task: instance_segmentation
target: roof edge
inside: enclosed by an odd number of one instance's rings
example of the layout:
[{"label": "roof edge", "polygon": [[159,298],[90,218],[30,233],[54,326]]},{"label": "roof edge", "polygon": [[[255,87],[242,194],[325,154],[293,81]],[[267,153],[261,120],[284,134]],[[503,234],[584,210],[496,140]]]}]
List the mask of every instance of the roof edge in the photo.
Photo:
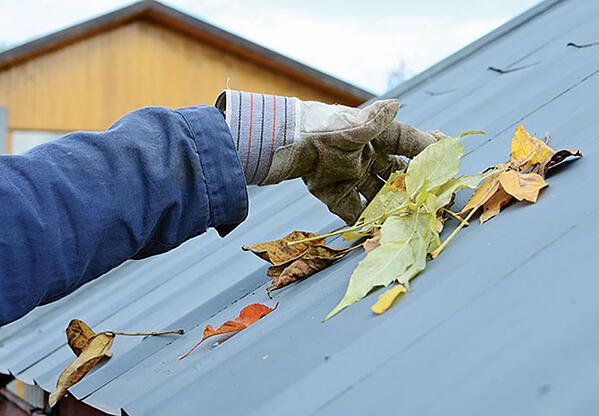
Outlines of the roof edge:
[{"label": "roof edge", "polygon": [[77,24],[25,43],[0,53],[0,70],[63,47],[80,39],[90,37],[96,34],[125,24],[137,19],[144,18],[167,24],[176,22],[181,26],[203,32],[207,35],[230,45],[233,53],[244,50],[274,64],[274,66],[287,69],[292,75],[310,84],[358,98],[365,101],[376,96],[368,91],[285,56],[183,12],[154,0],[142,0],[130,5]]},{"label": "roof edge", "polygon": [[473,42],[447,57],[438,62],[417,75],[385,93],[377,98],[371,99],[363,105],[366,105],[375,99],[394,98],[404,94],[417,87],[431,78],[462,61],[498,39],[518,28],[566,0],[545,0],[510,20]]}]

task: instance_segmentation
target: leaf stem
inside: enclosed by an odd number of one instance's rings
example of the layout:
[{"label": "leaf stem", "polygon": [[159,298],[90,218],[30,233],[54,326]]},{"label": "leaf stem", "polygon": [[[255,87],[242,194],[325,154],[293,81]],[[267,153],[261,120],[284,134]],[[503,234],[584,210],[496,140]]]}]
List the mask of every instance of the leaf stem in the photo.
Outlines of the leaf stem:
[{"label": "leaf stem", "polygon": [[466,218],[464,218],[463,222],[461,222],[445,241],[436,249],[431,253],[432,258],[435,259],[445,247],[454,236],[458,233],[460,229],[464,227],[464,225],[468,223],[468,221],[474,214],[477,210],[476,209],[472,209]]},{"label": "leaf stem", "polygon": [[151,332],[129,332],[107,331],[103,332],[109,335],[134,336],[157,336],[169,334],[177,334],[182,335],[186,332],[182,329],[176,330],[157,331]]},{"label": "leaf stem", "polygon": [[363,224],[359,226],[353,226],[348,228],[344,228],[340,230],[338,230],[325,234],[318,235],[311,237],[299,240],[288,242],[287,245],[290,246],[322,239],[341,234],[348,231],[352,231],[366,224]]},{"label": "leaf stem", "polygon": [[464,220],[461,216],[454,212],[448,209],[444,208],[445,213],[446,212],[455,218],[462,223],[465,223],[464,226],[468,226],[469,224],[468,222]]},{"label": "leaf stem", "polygon": [[346,228],[338,229],[332,232],[311,237],[305,239],[288,242],[288,246],[296,245],[302,243],[313,241],[329,237],[358,229],[375,223],[382,219],[390,216],[404,208],[409,204],[406,201],[405,203],[394,209],[381,215],[370,221],[363,223],[354,225],[350,227]]}]

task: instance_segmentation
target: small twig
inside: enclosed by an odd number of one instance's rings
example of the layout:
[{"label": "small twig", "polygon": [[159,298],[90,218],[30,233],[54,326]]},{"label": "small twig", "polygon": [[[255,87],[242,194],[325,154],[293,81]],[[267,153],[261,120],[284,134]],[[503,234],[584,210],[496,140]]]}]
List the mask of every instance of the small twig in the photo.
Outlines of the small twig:
[{"label": "small twig", "polygon": [[[182,354],[178,356],[178,360],[182,360],[190,354],[200,345],[206,340],[212,337],[205,337],[207,338],[202,338],[200,341],[195,344],[185,352]],[[246,328],[240,328],[240,329],[233,331],[228,332],[227,334],[231,334],[231,336]]]},{"label": "small twig", "polygon": [[458,137],[459,138],[461,139],[462,138],[469,135],[486,135],[486,132],[481,130],[471,130],[473,131],[468,131],[460,133]]},{"label": "small twig", "polygon": [[323,234],[303,239],[289,242],[288,241],[287,245],[290,246],[322,239],[341,234],[348,231],[352,231],[364,225],[360,225],[359,227],[355,226],[338,230],[325,234]]},{"label": "small twig", "polygon": [[459,231],[460,229],[464,227],[464,225],[468,223],[468,221],[474,214],[477,210],[478,209],[472,209],[468,215],[458,226],[442,244],[435,250],[431,253],[432,259],[436,258],[449,242]]},{"label": "small twig", "polygon": [[349,231],[353,231],[375,223],[385,217],[388,217],[399,211],[407,206],[409,202],[405,202],[405,203],[394,209],[377,217],[374,219],[365,223],[357,224],[347,228],[339,229],[329,233],[315,236],[300,240],[292,241],[287,243],[288,246],[291,246],[303,243],[317,240],[330,237],[335,235],[342,234]]},{"label": "small twig", "polygon": [[129,332],[107,331],[103,332],[109,335],[134,336],[157,336],[169,334],[177,334],[182,335],[186,332],[182,329],[177,330],[156,331],[152,332]]},{"label": "small twig", "polygon": [[366,241],[363,242],[350,247],[345,250],[344,254],[346,253],[362,247],[364,246],[364,244]]},{"label": "small twig", "polygon": [[445,208],[444,211],[446,212],[458,220],[462,223],[465,223],[464,226],[468,226],[470,224],[464,220],[461,216],[454,212],[450,210]]}]

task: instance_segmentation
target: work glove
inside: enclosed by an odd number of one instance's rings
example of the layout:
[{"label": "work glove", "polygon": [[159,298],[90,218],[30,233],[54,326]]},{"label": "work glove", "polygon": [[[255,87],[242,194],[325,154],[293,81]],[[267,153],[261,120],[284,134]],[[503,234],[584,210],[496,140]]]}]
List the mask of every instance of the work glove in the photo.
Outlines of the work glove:
[{"label": "work glove", "polygon": [[402,157],[412,158],[430,144],[444,136],[439,132],[426,133],[395,120],[399,107],[398,100],[380,100],[362,109],[338,105],[330,105],[291,98],[227,90],[220,95],[216,105],[223,110],[237,144],[238,151],[247,182],[262,185],[274,184],[286,180],[301,177],[310,192],[327,205],[328,209],[349,224],[355,222],[368,202],[372,200],[392,172],[405,169],[406,163]]}]

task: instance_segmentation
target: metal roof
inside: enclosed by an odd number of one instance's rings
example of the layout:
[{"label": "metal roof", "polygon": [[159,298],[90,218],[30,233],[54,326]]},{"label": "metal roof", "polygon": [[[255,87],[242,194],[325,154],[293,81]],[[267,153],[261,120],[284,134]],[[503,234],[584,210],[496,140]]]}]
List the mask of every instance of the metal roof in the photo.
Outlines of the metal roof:
[{"label": "metal roof", "polygon": [[[182,337],[124,338],[115,340],[113,357],[71,389],[77,398],[108,413],[136,415],[209,414],[285,415],[388,414],[545,414],[592,414],[599,406],[599,306],[595,240],[599,233],[598,164],[593,161],[598,152],[599,46],[582,47],[599,40],[599,1],[548,1],[459,53],[390,94],[404,102],[399,118],[422,128],[438,128],[450,134],[473,129],[487,130],[488,138],[466,137],[463,173],[473,173],[507,158],[510,140],[518,122],[541,134],[550,129],[554,148],[579,147],[586,157],[549,178],[550,186],[535,205],[515,204],[484,226],[474,224],[462,232],[413,284],[415,290],[385,314],[375,317],[369,309],[375,295],[352,306],[324,324],[321,320],[343,295],[349,275],[363,255],[356,253],[305,281],[266,296],[266,264],[250,254],[240,252],[239,245],[277,238],[294,229],[326,231],[340,224],[296,182],[252,191],[250,218],[224,240],[210,232],[163,256],[125,264],[59,302],[39,308],[19,321],[0,329],[0,369],[51,391],[60,372],[74,357],[65,342],[64,329],[72,317],[82,318],[95,329],[141,330],[182,327],[190,331]],[[215,346],[208,343],[180,362],[176,357],[200,338],[205,323],[219,324],[233,317],[249,302],[281,303],[278,309],[246,330]]]},{"label": "metal roof", "polygon": [[0,70],[39,55],[59,48],[79,40],[136,20],[145,19],[197,38],[204,42],[214,43],[218,39],[218,48],[225,48],[233,53],[278,71],[285,70],[293,77],[305,83],[348,96],[355,102],[360,103],[373,97],[370,92],[304,64],[201,20],[154,0],[142,0],[122,8],[4,51],[0,52]]}]

